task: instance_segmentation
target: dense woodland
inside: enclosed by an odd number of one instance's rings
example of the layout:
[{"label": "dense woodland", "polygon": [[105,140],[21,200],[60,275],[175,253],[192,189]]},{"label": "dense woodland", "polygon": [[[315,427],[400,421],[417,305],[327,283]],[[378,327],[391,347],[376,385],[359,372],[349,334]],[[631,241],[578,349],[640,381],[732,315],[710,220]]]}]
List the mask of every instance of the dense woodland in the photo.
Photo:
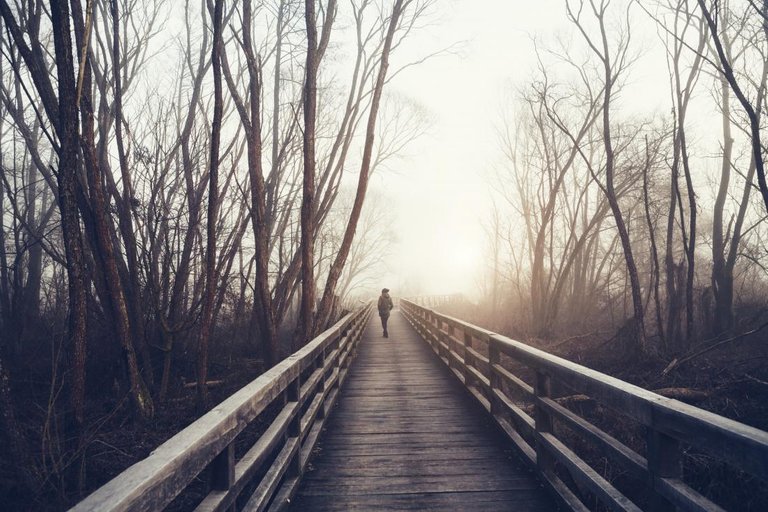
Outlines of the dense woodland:
[{"label": "dense woodland", "polygon": [[95,451],[104,459],[125,453],[101,437],[104,431],[139,429],[137,452],[173,433],[190,419],[177,403],[194,387],[198,414],[212,405],[207,383],[217,384],[224,358],[250,361],[245,383],[321,332],[345,310],[344,301],[370,277],[370,269],[387,251],[387,230],[372,227],[387,222],[387,213],[377,197],[363,209],[370,175],[424,129],[424,114],[406,99],[384,93],[389,80],[412,62],[396,61],[398,49],[430,9],[431,1],[294,1],[1,0],[0,5],[0,217],[0,436],[0,500],[36,508],[71,503],[116,469],[92,463]]},{"label": "dense woodland", "polygon": [[[484,283],[487,306],[499,327],[523,336],[546,338],[596,334],[613,339],[612,349],[670,360],[685,357],[713,343],[764,327],[766,323],[768,196],[765,173],[766,81],[768,70],[768,2],[687,0],[624,2],[570,0],[563,6],[570,28],[567,33],[545,41],[535,40],[539,67],[517,90],[501,133],[504,160],[494,175],[499,192],[490,227],[489,271]],[[668,109],[643,109],[643,93],[632,81],[650,68],[667,70],[655,86],[666,91]]]},{"label": "dense woodland", "polygon": [[[0,462],[0,485],[7,500],[62,508],[120,469],[102,463],[122,451],[107,433],[123,432],[145,452],[220,398],[210,386],[239,365],[245,382],[279,361],[338,318],[390,247],[389,214],[380,197],[366,197],[370,176],[425,129],[426,116],[417,104],[386,91],[392,76],[415,63],[398,58],[398,50],[439,4],[430,0],[355,1],[241,0],[0,0]],[[765,174],[768,67],[768,0],[565,0],[569,31],[535,44],[539,67],[520,79],[501,134],[502,165],[497,166],[480,316],[488,327],[526,339],[596,339],[615,355],[656,361],[667,372],[715,349],[764,340],[768,308],[768,185]],[[657,87],[666,90],[669,109],[642,111],[632,81],[639,65],[653,59],[665,73]],[[637,35],[652,26],[652,46]]]}]

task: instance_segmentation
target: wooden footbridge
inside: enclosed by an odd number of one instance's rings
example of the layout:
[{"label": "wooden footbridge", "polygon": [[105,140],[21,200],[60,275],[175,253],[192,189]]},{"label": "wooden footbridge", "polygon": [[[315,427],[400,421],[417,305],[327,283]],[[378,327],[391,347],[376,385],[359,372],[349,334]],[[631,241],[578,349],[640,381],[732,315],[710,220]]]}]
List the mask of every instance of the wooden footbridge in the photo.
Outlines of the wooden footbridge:
[{"label": "wooden footbridge", "polygon": [[[722,461],[745,474],[768,482],[768,433],[744,425],[658,395],[403,299],[390,321],[390,338],[383,338],[370,304],[352,313],[298,351],[229,398],[73,508],[82,511],[224,510],[359,511],[389,510],[498,511],[605,510],[626,511],[723,510],[685,482],[681,462],[684,451],[694,451]],[[260,430],[255,444],[241,442],[254,427]],[[616,432],[632,431],[634,442],[621,443]]]}]

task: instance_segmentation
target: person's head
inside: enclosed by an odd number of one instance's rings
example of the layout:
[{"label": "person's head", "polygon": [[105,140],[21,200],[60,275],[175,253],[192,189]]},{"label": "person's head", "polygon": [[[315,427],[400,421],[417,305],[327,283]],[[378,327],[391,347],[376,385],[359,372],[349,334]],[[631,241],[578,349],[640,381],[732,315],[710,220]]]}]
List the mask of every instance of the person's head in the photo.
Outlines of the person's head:
[{"label": "person's head", "polygon": [[383,294],[381,295],[384,295],[388,293],[389,293],[389,289],[387,288],[383,288],[381,293]]}]

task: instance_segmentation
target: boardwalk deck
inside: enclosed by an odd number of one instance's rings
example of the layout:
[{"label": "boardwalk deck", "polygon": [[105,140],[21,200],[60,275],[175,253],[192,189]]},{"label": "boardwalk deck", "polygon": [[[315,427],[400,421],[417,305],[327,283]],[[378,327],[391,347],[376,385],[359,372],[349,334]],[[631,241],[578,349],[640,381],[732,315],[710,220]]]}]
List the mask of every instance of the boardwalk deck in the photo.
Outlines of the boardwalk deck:
[{"label": "boardwalk deck", "polygon": [[555,510],[553,502],[529,471],[509,450],[488,416],[451,375],[398,311],[390,319],[390,339],[382,338],[378,318],[372,318],[361,343],[360,350],[308,470],[291,508],[295,511],[409,510],[543,512]]}]

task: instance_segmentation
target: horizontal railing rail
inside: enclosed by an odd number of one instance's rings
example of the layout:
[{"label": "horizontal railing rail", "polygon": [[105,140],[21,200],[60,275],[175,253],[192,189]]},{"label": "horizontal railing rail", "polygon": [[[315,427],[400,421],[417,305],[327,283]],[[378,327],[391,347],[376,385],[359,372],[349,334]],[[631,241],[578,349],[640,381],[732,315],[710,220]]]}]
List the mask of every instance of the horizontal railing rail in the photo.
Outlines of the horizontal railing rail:
[{"label": "horizontal railing rail", "polygon": [[[647,499],[646,509],[654,512],[671,510],[718,511],[723,509],[683,481],[682,467],[683,449],[691,447],[746,473],[768,481],[768,433],[673,399],[667,398],[628,383],[403,299],[400,306],[409,321],[496,421],[528,461],[535,466],[541,478],[570,510],[589,510],[578,495],[590,495],[608,509],[620,511],[642,510],[610,482],[607,477],[580,457],[574,448],[555,435],[556,428],[565,428],[603,456],[610,459],[639,485]],[[555,384],[581,395],[577,398],[592,401],[643,426],[645,456],[625,445],[615,437],[567,407],[552,395]],[[530,384],[512,370],[509,363],[519,363],[531,371]]]},{"label": "horizontal railing rail", "polygon": [[[288,502],[295,492],[323,425],[327,413],[335,401],[373,306],[368,304],[350,313],[305,346],[237,392],[153,451],[147,458],[135,464],[93,493],[74,507],[72,511],[149,511],[162,510],[187,488],[191,482],[207,471],[211,490],[195,510],[200,512],[234,510],[235,500],[247,501],[241,511],[278,510]],[[239,460],[235,458],[235,442],[246,427],[276,409],[277,413],[252,447]],[[240,496],[251,489],[250,495]]]}]

